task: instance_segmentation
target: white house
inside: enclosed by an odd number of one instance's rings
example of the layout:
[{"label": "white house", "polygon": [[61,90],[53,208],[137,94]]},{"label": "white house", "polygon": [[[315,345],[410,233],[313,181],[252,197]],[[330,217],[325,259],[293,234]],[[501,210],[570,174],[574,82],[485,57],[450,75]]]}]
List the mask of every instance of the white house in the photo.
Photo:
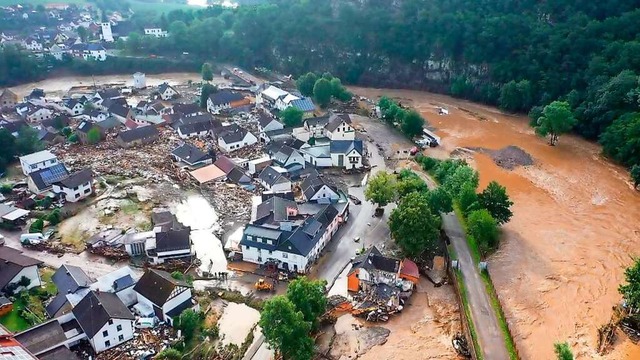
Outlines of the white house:
[{"label": "white house", "polygon": [[281,167],[277,166],[268,166],[261,172],[258,178],[258,182],[266,189],[271,192],[276,193],[290,192],[292,188],[292,184],[290,179],[286,176],[287,170]]},{"label": "white house", "polygon": [[36,52],[38,51],[42,51],[43,49],[43,45],[36,39],[32,37],[28,37],[28,38],[22,41],[22,46],[28,50]]},{"label": "white house", "polygon": [[306,165],[305,159],[301,152],[287,145],[283,145],[280,149],[273,153],[272,158],[274,162],[283,167],[289,170],[304,169]]},{"label": "white house", "polygon": [[64,197],[67,202],[77,202],[91,195],[93,191],[92,185],[93,177],[92,171],[89,169],[84,169],[70,175],[64,179],[54,183],[52,189],[54,193],[60,194],[60,196]]},{"label": "white house", "polygon": [[278,88],[274,86],[270,86],[257,94],[256,99],[256,105],[260,107],[270,107],[275,108],[277,100],[282,97],[290,94],[288,92]]},{"label": "white house", "polygon": [[103,22],[105,23],[100,23],[101,29],[102,34],[101,35],[102,39],[106,42],[114,42],[113,31],[112,33],[111,23],[109,22]]},{"label": "white house", "polygon": [[166,37],[168,36],[168,32],[161,29],[162,28],[150,27],[145,27],[144,30],[144,34],[146,35],[158,37]]},{"label": "white house", "polygon": [[59,61],[63,59],[63,56],[66,51],[63,44],[54,44],[49,48],[49,52],[51,56],[52,56],[57,60]]},{"label": "white house", "polygon": [[333,203],[339,200],[340,196],[335,186],[328,184],[323,177],[317,176],[309,176],[301,183],[301,187],[304,199],[309,202],[328,203]]},{"label": "white house", "polygon": [[74,116],[82,114],[84,109],[84,105],[79,101],[76,99],[70,99],[64,102],[64,108],[67,113],[72,116]]},{"label": "white house", "polygon": [[16,292],[23,289],[29,289],[41,286],[41,281],[38,269],[38,266],[42,264],[42,261],[23,255],[21,251],[7,246],[0,246],[0,293],[8,286],[12,284],[19,284],[23,277],[29,279],[29,284],[25,287],[19,286],[13,291]]},{"label": "white house", "polygon": [[258,142],[258,140],[252,133],[241,127],[235,124],[231,125],[223,128],[223,129],[218,137],[218,144],[221,148],[227,152],[230,152],[248,146],[252,145]]},{"label": "white house", "polygon": [[146,88],[146,77],[145,73],[137,72],[133,74],[133,87],[136,89],[142,89]]},{"label": "white house", "polygon": [[105,61],[107,57],[106,50],[102,45],[98,44],[91,43],[85,45],[82,50],[82,56],[84,60],[90,60]]},{"label": "white house", "polygon": [[214,163],[212,157],[208,154],[202,151],[198,148],[188,143],[184,143],[173,150],[171,154],[174,160],[184,165],[189,168],[197,168]]},{"label": "white house", "polygon": [[304,126],[305,130],[309,132],[310,137],[314,137],[316,138],[323,137],[325,133],[325,127],[329,122],[329,116],[324,116],[320,117],[307,118],[304,122]]},{"label": "white house", "polygon": [[207,109],[210,113],[215,114],[219,114],[221,111],[237,107],[248,104],[249,102],[242,94],[228,90],[222,90],[212,94],[211,94],[207,100]]},{"label": "white house", "polygon": [[358,169],[362,167],[363,148],[363,144],[362,140],[338,140],[330,142],[330,150],[332,161],[332,166],[337,167],[342,167],[346,169]]},{"label": "white house", "polygon": [[56,156],[46,149],[42,151],[23,156],[19,158],[22,169],[24,175],[28,175],[33,172],[50,167],[54,165],[58,164],[58,160]]},{"label": "white house", "polygon": [[260,112],[258,119],[258,129],[262,136],[262,134],[269,131],[280,130],[284,128],[284,125],[268,114],[264,112]]},{"label": "white house", "polygon": [[136,282],[137,277],[129,266],[125,266],[97,278],[95,282],[90,285],[90,289],[93,290],[103,292],[108,292],[116,294],[126,307],[134,305],[137,301],[137,295],[134,290],[134,286]]},{"label": "white house", "polygon": [[145,244],[145,250],[147,255],[152,263],[159,264],[163,263],[167,260],[176,259],[186,259],[190,260],[193,254],[190,237],[190,228],[183,228],[185,229],[156,232],[155,237],[147,240]]},{"label": "white house", "polygon": [[69,173],[64,164],[58,163],[52,166],[32,172],[28,175],[27,184],[30,191],[35,194],[42,194],[52,190],[53,184],[54,184],[68,177]]},{"label": "white house", "polygon": [[295,95],[288,93],[287,94],[278,98],[275,103],[275,108],[281,111],[291,106],[291,104],[294,100],[298,100],[301,98]]},{"label": "white house", "polygon": [[171,86],[167,83],[165,82],[160,85],[158,89],[158,93],[160,94],[161,99],[167,101],[179,95],[179,94],[176,89]]},{"label": "white house", "polygon": [[52,110],[43,107],[37,106],[33,106],[28,109],[26,114],[26,118],[28,122],[34,123],[40,121],[51,119],[53,114]]},{"label": "white house", "polygon": [[309,163],[318,168],[332,167],[333,165],[332,158],[329,145],[321,145],[317,146],[302,147],[300,150],[304,157],[305,161]]},{"label": "white house", "polygon": [[332,140],[355,140],[355,129],[351,125],[351,120],[348,114],[340,114],[338,115],[331,115],[328,123],[325,127],[325,136]]},{"label": "white house", "polygon": [[89,341],[95,352],[98,353],[119,345],[133,338],[134,328],[133,324],[135,319],[133,315],[116,294],[108,292],[96,291],[89,291],[85,296],[72,310],[73,315]]},{"label": "white house", "polygon": [[175,279],[167,272],[153,269],[148,269],[136,284],[134,290],[137,294],[138,304],[134,306],[134,310],[142,316],[154,315],[161,320],[173,325],[173,322],[184,310],[192,308],[198,310],[199,308],[192,295],[192,287],[183,281]]}]

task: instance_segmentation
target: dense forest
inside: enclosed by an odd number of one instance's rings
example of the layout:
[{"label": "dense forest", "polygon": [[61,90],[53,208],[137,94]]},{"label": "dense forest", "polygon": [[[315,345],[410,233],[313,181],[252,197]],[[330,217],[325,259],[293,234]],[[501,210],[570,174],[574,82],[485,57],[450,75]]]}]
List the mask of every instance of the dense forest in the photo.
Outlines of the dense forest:
[{"label": "dense forest", "polygon": [[171,36],[165,39],[150,39],[132,34],[129,42],[121,45],[130,53],[177,54],[188,51],[194,58],[230,61],[244,66],[273,68],[297,76],[308,71],[328,71],[350,84],[417,88],[448,93],[456,96],[499,106],[507,111],[540,113],[542,107],[556,100],[567,101],[578,120],[574,130],[586,138],[602,141],[606,154],[628,166],[640,163],[640,98],[639,76],[640,72],[640,2],[624,0],[589,1],[585,0],[553,0],[544,2],[532,0],[360,0],[356,1],[320,0],[272,0],[269,4],[232,9],[216,7],[190,11],[175,11],[153,18],[148,14],[134,14],[134,21],[141,23],[155,22],[169,29]]}]

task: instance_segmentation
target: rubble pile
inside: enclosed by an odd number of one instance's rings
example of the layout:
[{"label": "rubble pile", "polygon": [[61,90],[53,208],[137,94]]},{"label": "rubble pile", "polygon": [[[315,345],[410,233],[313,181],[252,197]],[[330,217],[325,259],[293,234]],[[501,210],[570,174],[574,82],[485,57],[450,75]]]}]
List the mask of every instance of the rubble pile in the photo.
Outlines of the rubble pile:
[{"label": "rubble pile", "polygon": [[[156,354],[175,343],[179,340],[174,329],[168,326],[164,325],[151,329],[143,329],[138,332],[134,333],[134,338],[130,341],[124,343],[119,346],[97,354],[93,359],[100,360],[111,360],[116,359],[120,360],[127,359],[139,359]],[[89,358],[89,356],[85,356],[84,358]]]},{"label": "rubble pile", "polygon": [[220,214],[221,219],[226,219],[233,220],[237,222],[245,221],[249,221],[251,216],[251,206],[252,202],[251,198],[254,194],[238,186],[232,184],[218,183],[210,183],[202,187],[203,194],[211,203],[218,214]]},{"label": "rubble pile", "polygon": [[232,152],[231,155],[233,157],[251,160],[260,158],[264,156],[264,152],[263,145],[259,142],[253,145],[244,147],[239,149]]},{"label": "rubble pile", "polygon": [[384,322],[388,321],[391,315],[402,312],[404,300],[411,296],[410,292],[405,293],[384,284],[381,284],[371,287],[367,290],[358,292],[353,298],[353,305],[352,315],[363,318],[370,322]]},{"label": "rubble pile", "polygon": [[115,261],[120,261],[129,258],[129,255],[122,246],[118,247],[110,246],[102,246],[98,247],[88,247],[89,251],[94,254],[102,256]]}]

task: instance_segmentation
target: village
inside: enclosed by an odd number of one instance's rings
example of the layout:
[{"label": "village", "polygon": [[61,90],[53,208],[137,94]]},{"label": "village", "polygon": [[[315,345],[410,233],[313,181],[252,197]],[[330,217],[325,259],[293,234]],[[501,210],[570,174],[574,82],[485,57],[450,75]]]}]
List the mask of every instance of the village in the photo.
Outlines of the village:
[{"label": "village", "polygon": [[[2,229],[3,311],[0,323],[11,325],[15,342],[40,359],[81,358],[91,355],[98,359],[150,357],[180,342],[182,335],[171,327],[187,308],[229,318],[228,309],[253,314],[234,344],[249,359],[269,358],[271,352],[255,327],[259,312],[246,305],[285,292],[289,281],[303,275],[326,281],[330,305],[329,319],[343,312],[372,323],[383,322],[400,313],[420,280],[420,270],[413,261],[385,251],[391,245],[387,223],[389,213],[364,200],[364,186],[369,176],[390,166],[394,169],[417,151],[410,142],[402,149],[374,142],[362,124],[372,121],[366,116],[376,112],[371,101],[363,98],[333,103],[327,111],[315,105],[311,98],[302,96],[286,77],[264,81],[235,68],[221,67],[211,81],[147,86],[146,74],[139,72],[123,83],[71,86],[68,92],[48,94],[42,89],[34,89],[23,98],[7,88],[0,95],[3,112],[0,127],[18,137],[25,127],[35,129],[43,150],[22,156],[3,180]],[[292,108],[301,116],[292,127],[281,118]],[[447,263],[441,258],[434,278],[441,284]],[[367,347],[384,343],[388,332],[382,332]],[[201,94],[205,88],[213,89],[205,101]],[[245,299],[240,303],[224,301],[228,297]],[[424,141],[439,141],[425,134]],[[37,298],[37,310],[29,304]],[[16,323],[34,325],[15,328]]]}]

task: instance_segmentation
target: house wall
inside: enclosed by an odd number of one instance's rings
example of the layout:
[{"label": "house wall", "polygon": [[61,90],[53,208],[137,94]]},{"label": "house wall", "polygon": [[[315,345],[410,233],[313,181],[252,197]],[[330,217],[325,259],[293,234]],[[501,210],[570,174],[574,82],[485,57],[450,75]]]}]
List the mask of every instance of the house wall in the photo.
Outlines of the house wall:
[{"label": "house wall", "polygon": [[[332,164],[335,167],[342,167],[346,169],[361,168],[362,166],[362,157],[357,151],[353,150],[348,154],[343,154],[333,153],[331,154]],[[342,154],[343,158],[343,162],[342,166],[340,166],[340,162],[339,159]]]},{"label": "house wall", "polygon": [[187,288],[187,289],[179,294],[175,297],[168,300],[162,307],[162,309],[165,319],[167,320],[170,318],[166,315],[168,313],[179,305],[188,300],[192,298],[191,288]]},{"label": "house wall", "polygon": [[194,137],[202,137],[206,136],[209,132],[209,130],[206,130],[195,133],[188,134],[184,134],[182,133],[180,128],[178,128],[178,136],[182,139],[186,139]]},{"label": "house wall", "polygon": [[23,172],[24,175],[28,175],[33,172],[43,169],[51,167],[57,164],[58,162],[57,158],[53,158],[45,161],[33,164],[29,164],[23,160],[21,160],[21,165]]},{"label": "house wall", "polygon": [[28,277],[31,281],[30,283],[26,288],[22,287],[18,288],[17,291],[20,291],[24,289],[28,290],[32,288],[41,286],[41,281],[37,266],[33,265],[22,269],[8,284],[14,283],[18,283],[23,276]]},{"label": "house wall", "polygon": [[331,157],[321,158],[314,157],[307,153],[304,153],[304,159],[308,162],[316,167],[331,167],[333,166],[333,162]]},{"label": "house wall", "polygon": [[165,262],[166,260],[178,258],[182,258],[187,257],[192,255],[191,250],[192,249],[182,249],[180,250],[171,251],[163,252],[159,252],[158,251],[157,256],[151,257],[153,263],[160,264]]},{"label": "house wall", "polygon": [[311,125],[313,126],[308,126],[308,130],[310,134],[310,137],[324,137],[324,132],[325,130],[323,125]]},{"label": "house wall", "polygon": [[291,191],[291,187],[292,185],[290,181],[286,181],[288,182],[277,184],[276,184],[270,188],[266,186],[265,187],[273,192],[278,193],[289,192]]},{"label": "house wall", "polygon": [[248,132],[243,141],[229,144],[226,143],[222,137],[218,137],[218,145],[226,151],[229,152],[248,146],[255,144],[259,140],[252,134]]},{"label": "house wall", "polygon": [[213,114],[219,114],[222,110],[229,109],[232,107],[230,103],[221,104],[217,105],[214,105],[210,98],[207,101],[207,111],[208,111]]},{"label": "house wall", "polygon": [[58,194],[63,193],[66,201],[71,202],[76,202],[81,200],[91,195],[93,191],[91,184],[91,182],[87,182],[73,189],[64,187],[62,187],[57,185],[53,185],[53,192]]},{"label": "house wall", "polygon": [[34,194],[42,194],[46,192],[52,188],[50,187],[46,188],[42,190],[39,190],[33,181],[31,177],[28,177],[27,180],[28,190]]},{"label": "house wall", "polygon": [[270,260],[278,260],[280,263],[280,267],[284,269],[284,263],[288,264],[288,269],[293,271],[296,267],[300,271],[305,271],[306,267],[309,262],[306,257],[299,255],[285,252],[278,250],[270,252],[268,250],[264,250],[253,247],[242,246],[243,261],[259,264],[263,264]]},{"label": "house wall", "polygon": [[145,252],[145,241],[135,243],[125,244],[125,249],[128,254],[132,256],[139,256],[144,254]]},{"label": "house wall", "polygon": [[177,93],[172,88],[168,88],[161,94],[161,98],[166,101],[172,99]]},{"label": "house wall", "polygon": [[[116,346],[133,338],[134,329],[132,320],[118,319],[113,319],[113,324],[106,323],[94,336],[90,341],[93,348],[98,353]],[[105,337],[102,333],[107,330],[107,334]],[[107,341],[111,342],[108,346],[104,343]],[[119,325],[121,326],[121,331],[117,330]]]},{"label": "house wall", "polygon": [[47,120],[51,118],[52,117],[52,113],[50,110],[46,109],[41,109],[36,112],[32,114],[27,116],[28,121],[33,123],[39,121]]},{"label": "house wall", "polygon": [[326,131],[326,135],[329,139],[334,140],[355,140],[355,133],[354,129],[350,125],[345,122],[342,122],[341,125],[332,132]]},{"label": "house wall", "polygon": [[355,269],[348,277],[348,291],[355,292],[359,291],[360,282],[358,278],[358,274],[360,269]]},{"label": "house wall", "polygon": [[307,199],[310,201],[318,201],[323,200],[336,201],[339,199],[339,195],[330,188],[328,186],[324,185],[311,199]]},{"label": "house wall", "polygon": [[300,153],[296,151],[295,150],[287,160],[285,166],[287,166],[295,164],[301,164],[304,169],[305,167],[305,157]]},{"label": "house wall", "polygon": [[275,119],[268,124],[268,125],[263,128],[260,129],[261,132],[265,132],[270,131],[283,129],[284,127],[284,125],[276,120]]}]

